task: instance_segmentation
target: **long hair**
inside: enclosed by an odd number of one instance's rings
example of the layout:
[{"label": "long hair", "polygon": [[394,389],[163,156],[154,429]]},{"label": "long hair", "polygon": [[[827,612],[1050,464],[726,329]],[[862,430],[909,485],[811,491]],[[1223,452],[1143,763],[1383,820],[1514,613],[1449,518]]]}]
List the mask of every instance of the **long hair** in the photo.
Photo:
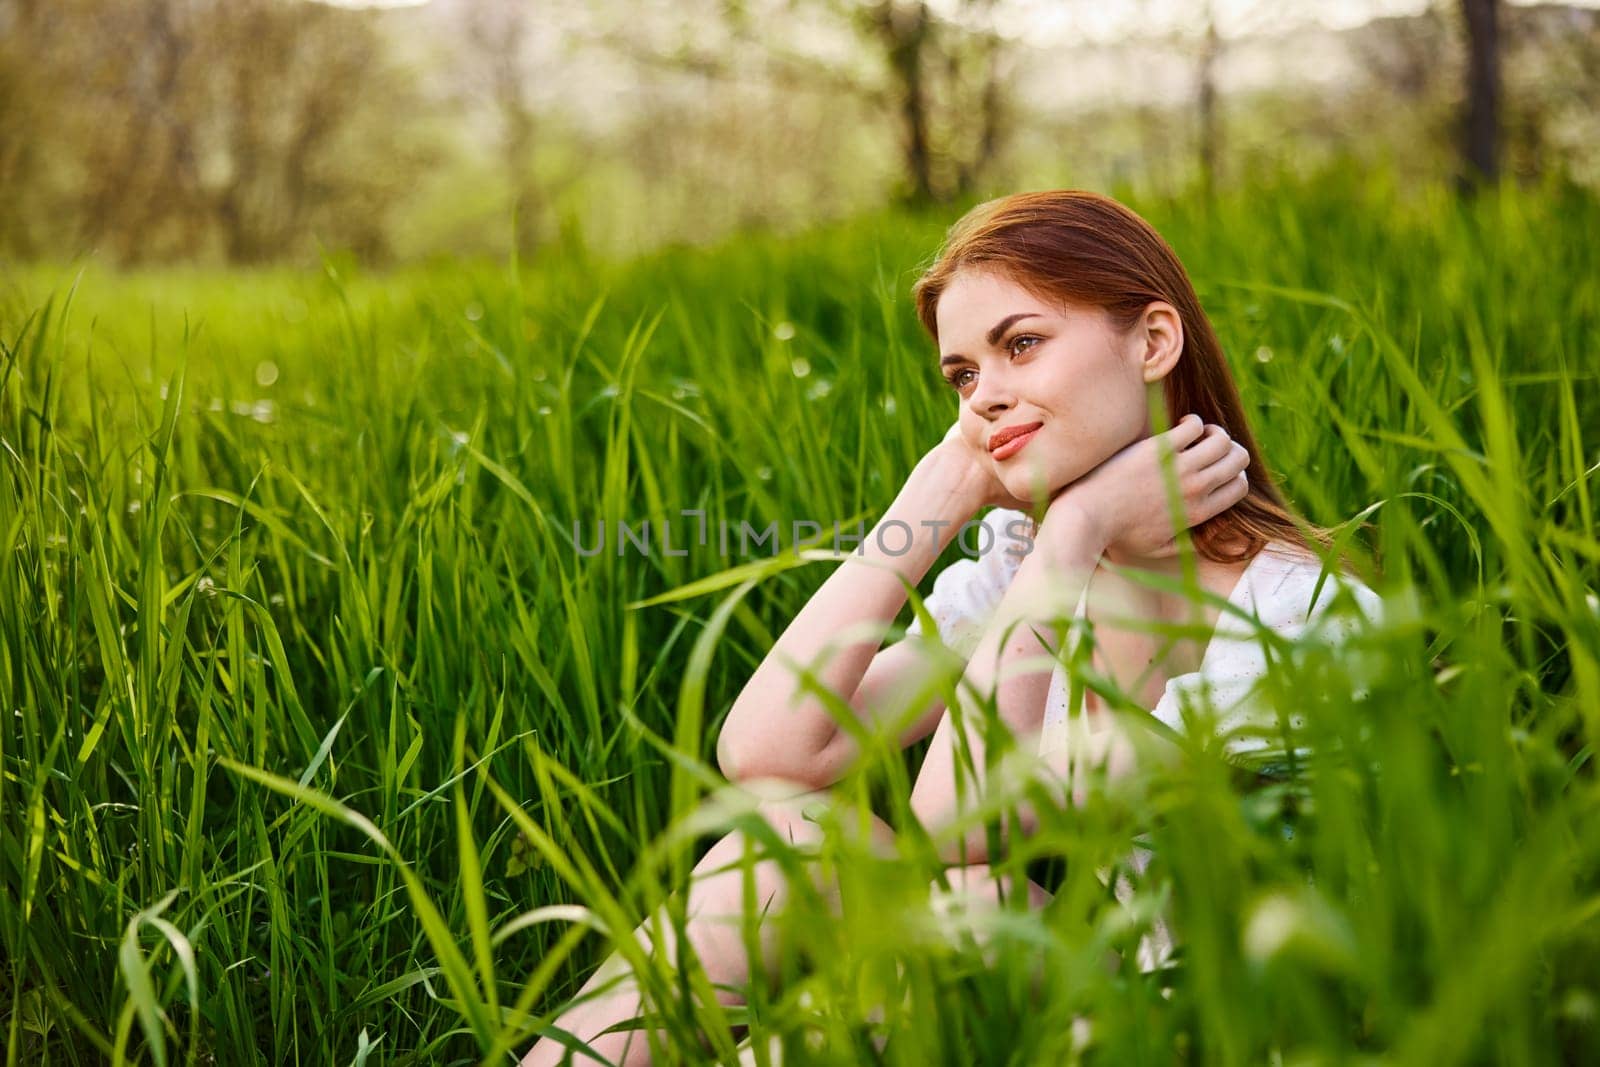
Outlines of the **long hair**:
[{"label": "long hair", "polygon": [[[1282,496],[1249,427],[1230,368],[1182,264],[1168,243],[1141,216],[1109,197],[1079,189],[1019,193],[979,204],[953,225],[934,261],[912,287],[920,322],[937,344],[936,308],[942,294],[957,271],[972,265],[995,271],[1042,298],[1067,305],[1097,307],[1107,312],[1118,329],[1128,331],[1151,301],[1166,301],[1178,310],[1184,331],[1182,355],[1163,383],[1169,426],[1191,411],[1220,426],[1249,451],[1248,493],[1239,503],[1190,529],[1197,553],[1215,562],[1234,563],[1250,559],[1270,541],[1284,541],[1323,556],[1332,550],[1332,532],[1300,518]],[[1245,548],[1230,556],[1223,545],[1240,542]]]}]

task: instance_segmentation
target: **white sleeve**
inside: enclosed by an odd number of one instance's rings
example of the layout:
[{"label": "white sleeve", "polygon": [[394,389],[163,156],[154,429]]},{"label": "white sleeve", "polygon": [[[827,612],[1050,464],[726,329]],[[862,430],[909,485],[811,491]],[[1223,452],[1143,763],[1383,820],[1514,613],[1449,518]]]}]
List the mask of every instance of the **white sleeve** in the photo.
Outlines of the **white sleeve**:
[{"label": "white sleeve", "polygon": [[[935,577],[933,588],[924,599],[924,606],[935,621],[940,640],[963,657],[970,657],[1024,557],[1032,549],[1033,523],[1022,511],[995,507],[979,520],[988,532],[972,529],[964,540],[978,549],[978,557],[956,559]],[[906,631],[906,637],[923,634],[920,620],[914,616]]]},{"label": "white sleeve", "polygon": [[[1235,617],[1215,639],[1221,643],[1206,663],[1206,669],[1172,677],[1152,714],[1177,731],[1185,731],[1185,708],[1202,723],[1207,714],[1215,716],[1215,729],[1227,754],[1282,752],[1283,736],[1279,713],[1260,686],[1269,667],[1259,640],[1246,637],[1243,622]],[[1299,567],[1255,609],[1262,623],[1286,639],[1341,645],[1363,625],[1362,615],[1374,622],[1382,621],[1383,603],[1376,593],[1357,579],[1328,576],[1312,605],[1318,567]],[[1304,717],[1293,709],[1285,709],[1291,731],[1304,728]],[[1359,616],[1339,593],[1341,585],[1354,597]],[[1358,700],[1368,695],[1365,686],[1358,686],[1351,694]],[[1359,665],[1353,664],[1352,677],[1360,678]]]}]

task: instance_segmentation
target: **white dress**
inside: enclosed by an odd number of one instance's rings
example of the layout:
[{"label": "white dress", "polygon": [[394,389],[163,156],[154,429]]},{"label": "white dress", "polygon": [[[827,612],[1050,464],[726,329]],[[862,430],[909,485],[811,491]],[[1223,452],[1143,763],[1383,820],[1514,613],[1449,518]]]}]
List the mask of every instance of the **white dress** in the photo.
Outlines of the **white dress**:
[{"label": "white dress", "polygon": [[[1276,541],[1259,552],[1247,565],[1227,600],[1232,607],[1291,641],[1313,632],[1324,640],[1339,641],[1367,619],[1379,620],[1384,605],[1376,593],[1354,576],[1333,572],[1323,577],[1321,561],[1305,550]],[[1171,677],[1152,715],[1178,732],[1185,731],[1185,709],[1192,715],[1215,711],[1215,730],[1226,754],[1262,753],[1278,723],[1277,714],[1255,689],[1267,670],[1267,657],[1249,622],[1230,611],[1220,613],[1198,670]],[[924,604],[938,628],[940,640],[963,656],[970,657],[1031,545],[1037,527],[1023,511],[994,508],[980,520],[990,531],[978,538],[979,557],[956,560],[937,575]],[[1061,750],[1069,740],[1070,679],[1067,669],[1058,663],[1051,676],[1039,745],[1041,756]],[[1141,970],[1163,966],[1172,948],[1165,922],[1157,921],[1138,949]],[[1151,854],[1144,848],[1134,848],[1128,866],[1142,875]],[[1120,876],[1113,891],[1126,905],[1135,889]],[[1062,634],[1071,655],[1078,646],[1076,630]],[[1347,610],[1341,588],[1353,597],[1360,616]],[[921,634],[920,620],[913,619],[906,634]],[[1077,604],[1077,617],[1082,618],[1087,588]],[[1289,715],[1291,726],[1302,725],[1298,715]]]}]

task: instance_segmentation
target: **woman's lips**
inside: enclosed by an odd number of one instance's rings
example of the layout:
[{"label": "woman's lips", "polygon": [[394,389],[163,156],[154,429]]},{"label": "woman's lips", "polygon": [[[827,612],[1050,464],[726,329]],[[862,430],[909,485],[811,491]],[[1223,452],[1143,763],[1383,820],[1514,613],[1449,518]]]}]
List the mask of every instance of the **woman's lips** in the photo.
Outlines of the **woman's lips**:
[{"label": "woman's lips", "polygon": [[1041,427],[1037,426],[1027,432],[1012,438],[991,451],[991,457],[998,462],[1009,458],[1019,452],[1038,431]]}]

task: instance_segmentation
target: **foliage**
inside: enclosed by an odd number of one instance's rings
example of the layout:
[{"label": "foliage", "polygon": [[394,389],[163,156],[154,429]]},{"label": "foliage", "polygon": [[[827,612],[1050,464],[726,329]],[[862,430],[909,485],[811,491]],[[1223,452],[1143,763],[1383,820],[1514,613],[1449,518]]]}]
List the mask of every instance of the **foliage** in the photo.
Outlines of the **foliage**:
[{"label": "foliage", "polygon": [[[633,924],[667,893],[714,831],[748,817],[709,769],[720,714],[827,565],[776,560],[747,587],[629,607],[744,562],[691,542],[685,556],[576,552],[573,522],[790,517],[849,520],[883,507],[951,412],[906,294],[950,218],[882,214],[787,238],[752,236],[612,267],[583,261],[366,273],[333,259],[319,273],[14,273],[0,309],[0,1019],[9,1061],[99,1062],[118,1054],[160,1062],[504,1062],[583,980],[612,932]],[[1205,754],[1081,813],[1053,817],[1013,862],[1064,861],[1052,909],[996,916],[984,949],[929,907],[927,860],[908,833],[904,859],[874,864],[841,835],[825,850],[852,891],[842,921],[797,905],[792,983],[750,1004],[748,1022],[805,1063],[885,1058],[898,1062],[1341,1060],[1370,1054],[1403,1062],[1581,1062],[1597,1053],[1596,788],[1590,760],[1600,700],[1594,345],[1600,323],[1599,203],[1563,185],[1493,191],[1464,205],[1441,186],[1402,196],[1382,174],[1334,167],[1308,178],[1264,177],[1216,199],[1136,203],[1184,257],[1230,355],[1266,457],[1311,520],[1370,523],[1371,580],[1396,611],[1349,659],[1308,646],[1284,669],[1282,698],[1311,700],[1319,739],[1344,758],[1254,789]],[[1130,950],[1165,895],[1185,945],[1180,967],[1160,976],[1102,963],[1105,949]],[[1093,876],[1125,850],[1130,821],[1147,821],[1158,863],[1131,912]],[[902,811],[909,754],[869,761],[839,788],[843,804]],[[686,985],[645,960],[679,1050],[723,1009],[677,999]]]}]

